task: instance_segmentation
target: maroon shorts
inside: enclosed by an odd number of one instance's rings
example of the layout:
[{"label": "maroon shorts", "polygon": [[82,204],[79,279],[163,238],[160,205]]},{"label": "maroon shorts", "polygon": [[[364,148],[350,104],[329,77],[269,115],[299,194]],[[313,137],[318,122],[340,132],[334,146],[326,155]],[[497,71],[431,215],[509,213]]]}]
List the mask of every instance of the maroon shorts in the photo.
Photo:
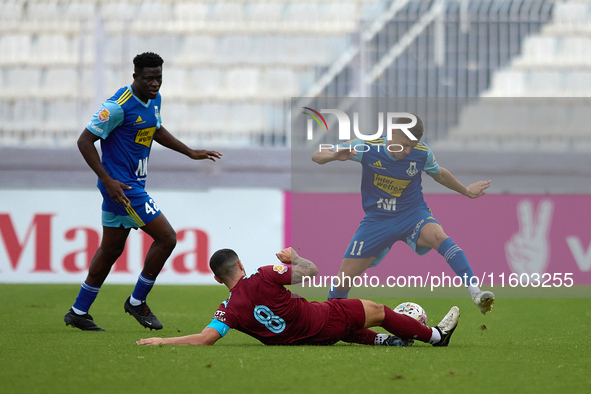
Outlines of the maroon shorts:
[{"label": "maroon shorts", "polygon": [[330,307],[327,323],[319,333],[299,344],[314,345],[331,345],[341,340],[348,335],[358,330],[363,329],[366,317],[362,302],[358,299],[335,299],[322,302]]}]

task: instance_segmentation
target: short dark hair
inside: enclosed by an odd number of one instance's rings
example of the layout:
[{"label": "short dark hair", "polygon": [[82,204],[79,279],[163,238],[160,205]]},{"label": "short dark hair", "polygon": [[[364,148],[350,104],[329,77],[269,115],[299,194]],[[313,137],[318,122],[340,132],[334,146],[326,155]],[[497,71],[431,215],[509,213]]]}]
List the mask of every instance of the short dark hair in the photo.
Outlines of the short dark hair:
[{"label": "short dark hair", "polygon": [[238,256],[234,250],[230,249],[220,249],[213,254],[210,259],[209,265],[215,276],[219,279],[223,281],[227,276],[235,271],[236,267],[235,263],[239,260]]},{"label": "short dark hair", "polygon": [[[424,132],[424,128],[423,123],[421,119],[417,114],[412,113],[411,114],[415,115],[415,116],[417,120],[417,124],[413,127],[408,130],[420,141],[422,137]],[[402,124],[411,123],[411,119],[402,117],[402,118],[398,118],[396,121],[397,123]],[[401,121],[402,122],[397,121],[400,119]]]},{"label": "short dark hair", "polygon": [[139,54],[133,59],[134,67],[134,72],[141,72],[145,68],[161,67],[164,61],[159,55],[151,52],[144,52],[146,53]]}]

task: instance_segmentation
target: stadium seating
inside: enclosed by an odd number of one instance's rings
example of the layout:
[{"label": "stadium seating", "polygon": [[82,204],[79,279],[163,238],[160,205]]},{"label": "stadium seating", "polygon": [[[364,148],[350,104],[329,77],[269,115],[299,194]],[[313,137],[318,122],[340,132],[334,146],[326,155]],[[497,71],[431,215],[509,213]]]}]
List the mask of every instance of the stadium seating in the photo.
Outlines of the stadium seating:
[{"label": "stadium seating", "polygon": [[[0,0],[0,145],[59,146],[70,144],[102,101],[131,80],[131,60],[136,53],[155,51],[164,58],[163,117],[173,132],[204,145],[227,145],[228,135],[246,145],[275,144],[289,145],[289,100],[310,91],[343,54],[351,51],[357,42],[356,33],[373,24],[395,3],[384,0],[230,0],[226,1],[152,0]],[[458,125],[440,134],[449,137],[440,144],[474,146],[495,145],[501,137],[515,139],[515,133],[505,134],[504,128],[487,124],[475,131],[470,122],[480,119],[495,120],[501,109],[513,114],[511,124],[519,124],[519,117],[533,115],[529,106],[497,106],[497,97],[561,97],[565,99],[591,97],[591,0],[543,0],[545,8],[552,11],[552,22],[539,27],[522,42],[495,42],[495,36],[478,36],[479,31],[493,31],[504,16],[535,3],[529,0],[470,1],[470,12],[477,16],[466,31],[449,29],[445,44],[446,62],[443,66],[424,65],[431,61],[433,29],[427,27],[368,91],[370,95],[420,97],[434,95],[441,97],[484,97],[463,112]],[[374,65],[429,9],[434,2],[426,0],[399,1],[407,5],[405,12],[380,25],[374,39],[367,43],[367,67]],[[358,59],[351,58],[340,72],[339,85],[327,85],[320,95],[349,95],[359,67]],[[533,126],[524,125],[520,132],[522,140],[537,146],[553,140],[554,133],[544,136]],[[488,60],[463,59],[462,51],[475,50],[470,44],[488,42],[489,47],[478,47],[479,57],[490,51]],[[464,22],[454,19],[461,0],[448,0],[448,23],[459,25]],[[558,112],[567,117],[579,116],[580,106],[563,104]],[[502,44],[510,47],[505,64],[494,57],[494,49]],[[69,109],[75,112],[58,128],[59,116]],[[476,26],[490,18],[492,24]],[[382,83],[390,77],[394,84]],[[571,135],[561,139],[573,142]]]},{"label": "stadium seating", "polygon": [[72,135],[77,135],[101,102],[122,86],[131,82],[131,60],[138,52],[155,51],[165,59],[162,93],[164,100],[162,113],[171,130],[194,141],[221,144],[224,138],[210,137],[220,133],[238,135],[243,142],[258,144],[269,134],[278,133],[283,145],[288,111],[285,101],[306,91],[313,82],[319,68],[328,66],[349,43],[349,36],[356,28],[360,17],[373,19],[379,11],[378,0],[323,0],[319,2],[304,0],[233,0],[229,1],[147,0],[0,0],[0,123],[0,145],[42,146],[61,146],[73,143]]},{"label": "stadium seating", "polygon": [[504,69],[496,73],[493,77],[490,89],[482,94],[483,98],[467,108],[462,114],[458,125],[450,130],[448,138],[435,144],[440,148],[486,149],[569,150],[591,151],[591,132],[588,127],[591,116],[588,105],[591,94],[591,18],[591,1],[575,1],[555,3],[552,22],[543,27],[540,33],[526,38],[521,53]]}]

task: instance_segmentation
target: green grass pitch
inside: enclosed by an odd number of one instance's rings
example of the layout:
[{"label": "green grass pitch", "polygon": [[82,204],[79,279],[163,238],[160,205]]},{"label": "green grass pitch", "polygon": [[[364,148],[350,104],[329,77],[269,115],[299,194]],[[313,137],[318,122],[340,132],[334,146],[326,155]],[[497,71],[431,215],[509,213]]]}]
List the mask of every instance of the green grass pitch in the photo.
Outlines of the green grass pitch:
[{"label": "green grass pitch", "polygon": [[155,286],[149,298],[149,305],[165,326],[160,332],[146,330],[123,311],[123,304],[133,286],[104,285],[91,311],[96,323],[108,331],[104,332],[85,332],[65,326],[63,318],[78,292],[79,285],[0,285],[0,389],[2,393],[358,393],[410,392],[463,393],[527,392],[544,393],[588,391],[591,386],[591,312],[588,299],[497,299],[493,313],[483,317],[468,297],[460,299],[375,299],[392,307],[403,301],[419,302],[428,313],[430,326],[436,324],[453,304],[461,308],[460,322],[448,348],[436,348],[420,343],[408,348],[393,348],[340,344],[330,347],[266,347],[250,337],[233,330],[213,347],[137,346],[135,340],[152,336],[175,336],[196,333],[209,323],[219,303],[228,297],[225,286]]}]

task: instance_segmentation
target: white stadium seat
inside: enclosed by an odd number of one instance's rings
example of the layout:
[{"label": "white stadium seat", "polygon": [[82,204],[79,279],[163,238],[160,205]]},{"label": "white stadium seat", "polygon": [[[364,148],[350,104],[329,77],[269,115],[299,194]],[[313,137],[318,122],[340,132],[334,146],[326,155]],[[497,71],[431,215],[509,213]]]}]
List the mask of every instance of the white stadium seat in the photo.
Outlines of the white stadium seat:
[{"label": "white stadium seat", "polygon": [[0,2],[0,9],[2,10],[0,13],[0,21],[3,23],[7,21],[15,21],[19,20],[23,17],[24,11],[24,6],[25,2],[21,1],[16,2],[8,0],[9,1],[5,0]]},{"label": "white stadium seat", "polygon": [[291,69],[266,69],[262,78],[262,94],[270,98],[281,97],[294,97],[298,95],[297,79],[294,73]]},{"label": "white stadium seat", "polygon": [[[47,117],[44,123],[43,129],[62,136],[65,137],[69,134],[72,137],[77,137],[85,126],[89,119],[84,119],[78,114],[75,100],[56,100],[48,103],[47,110]],[[79,120],[78,117],[82,119]]]},{"label": "white stadium seat", "polygon": [[243,3],[237,3],[217,2],[213,4],[213,9],[211,15],[211,19],[214,20],[227,21],[232,22],[241,21],[243,18]]},{"label": "white stadium seat", "polygon": [[137,12],[137,8],[134,4],[126,2],[120,1],[113,2],[107,2],[103,3],[101,2],[97,3],[100,7],[102,17],[105,21],[112,20],[128,21],[133,19]]},{"label": "white stadium seat", "polygon": [[44,115],[44,102],[40,99],[20,99],[15,102],[13,109],[13,129],[17,131],[29,131],[40,130]]},{"label": "white stadium seat", "polygon": [[227,73],[224,93],[231,97],[238,98],[255,97],[259,91],[260,77],[260,72],[255,68],[243,68],[231,70]]},{"label": "white stadium seat", "polygon": [[309,22],[314,22],[320,19],[319,11],[320,13],[319,4],[313,2],[305,3],[298,3],[294,2],[289,4],[287,8],[287,19],[291,21],[296,21],[304,23]]},{"label": "white stadium seat", "polygon": [[175,135],[182,131],[186,130],[188,127],[187,123],[189,112],[189,106],[184,103],[175,103],[167,104],[172,101],[167,99],[167,97],[163,96],[162,108],[161,113],[162,119],[162,123],[166,128],[168,130]]},{"label": "white stadium seat", "polygon": [[251,48],[251,38],[244,36],[231,36],[227,37],[219,38],[216,54],[216,62],[221,64],[226,63],[234,64],[237,63],[244,63],[252,61]]},{"label": "white stadium seat", "polygon": [[60,14],[58,11],[58,5],[57,1],[51,1],[39,2],[33,1],[27,3],[27,13],[26,17],[29,19],[39,21],[55,21],[59,19]]},{"label": "white stadium seat", "polygon": [[205,104],[196,106],[191,109],[188,120],[194,129],[199,130],[217,131],[228,130],[228,122],[230,118],[230,114],[226,105],[222,104]]},{"label": "white stadium seat", "polygon": [[144,1],[139,8],[138,14],[136,19],[141,23],[151,22],[156,21],[166,21],[171,19],[172,14],[171,7],[171,3],[166,3],[155,1]]},{"label": "white stadium seat", "polygon": [[31,44],[31,37],[26,34],[9,34],[0,36],[0,66],[4,65],[9,66],[23,64],[28,62],[30,58]]},{"label": "white stadium seat", "polygon": [[71,65],[76,64],[79,56],[77,49],[77,45],[74,44],[72,39],[63,34],[41,34],[34,44],[31,54],[31,62],[42,65]]},{"label": "white stadium seat", "polygon": [[249,15],[249,19],[253,21],[267,22],[274,21],[278,21],[282,19],[283,4],[279,3],[255,3],[251,5],[251,11]]},{"label": "white stadium seat", "polygon": [[213,60],[217,50],[217,40],[215,37],[200,35],[190,35],[183,38],[182,47],[179,54],[174,59],[175,63],[191,65],[197,63],[209,62]]},{"label": "white stadium seat", "polygon": [[179,2],[174,5],[173,10],[175,18],[179,20],[188,21],[186,20],[195,21],[204,21],[208,12],[209,3],[205,3],[189,1],[190,2]]},{"label": "white stadium seat", "polygon": [[261,131],[263,128],[263,115],[261,106],[257,105],[234,105],[228,108],[229,114],[230,112],[229,132],[234,133],[240,133]]},{"label": "white stadium seat", "polygon": [[591,70],[587,70],[585,71],[575,71],[568,73],[566,80],[565,87],[565,96],[572,97],[591,97]]},{"label": "white stadium seat", "polygon": [[40,88],[39,92],[42,97],[51,99],[58,98],[76,98],[78,82],[78,74],[75,68],[51,68],[45,72],[45,82]]},{"label": "white stadium seat", "polygon": [[9,70],[7,79],[5,83],[6,89],[4,93],[5,97],[19,98],[34,97],[39,95],[41,76],[41,70],[36,68],[20,68]]},{"label": "white stadium seat", "polygon": [[203,69],[197,69],[191,70],[187,76],[187,91],[190,96],[196,98],[215,98],[221,95],[222,71],[218,69],[208,68]]},{"label": "white stadium seat", "polygon": [[557,2],[555,6],[553,15],[553,19],[555,23],[563,24],[582,23],[591,23],[591,4],[587,3],[563,3]]},{"label": "white stadium seat", "polygon": [[323,19],[331,21],[340,22],[348,22],[353,21],[358,18],[359,15],[356,2],[344,2],[335,2],[327,4],[323,13]]},{"label": "white stadium seat", "polygon": [[73,2],[68,5],[66,9],[65,14],[66,19],[80,21],[90,21],[94,19],[97,11],[97,4],[93,2]]},{"label": "white stadium seat", "polygon": [[167,67],[163,73],[163,81],[161,89],[161,94],[171,99],[175,99],[182,98],[190,96],[190,91],[187,91],[187,80],[186,76],[187,72],[184,68]]}]

